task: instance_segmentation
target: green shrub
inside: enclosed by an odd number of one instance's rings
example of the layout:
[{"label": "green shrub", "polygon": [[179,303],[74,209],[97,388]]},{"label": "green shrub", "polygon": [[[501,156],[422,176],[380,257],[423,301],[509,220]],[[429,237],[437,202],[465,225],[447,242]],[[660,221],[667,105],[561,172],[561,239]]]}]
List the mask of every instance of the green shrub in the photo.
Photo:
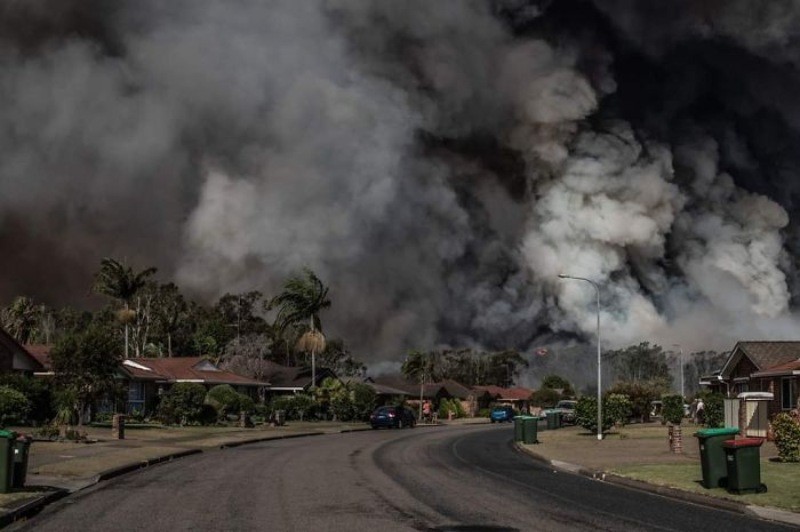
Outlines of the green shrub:
[{"label": "green shrub", "polygon": [[26,420],[31,408],[31,403],[22,393],[8,386],[0,386],[0,425],[5,426],[13,424],[23,424]]},{"label": "green shrub", "polygon": [[477,417],[484,418],[489,418],[491,413],[491,409],[487,408],[483,408],[478,411]]},{"label": "green shrub", "polygon": [[209,390],[204,401],[214,407],[219,418],[224,420],[229,415],[238,415],[242,409],[240,408],[241,395],[235,391],[233,387],[227,384],[214,386]]},{"label": "green shrub", "polygon": [[781,460],[787,462],[800,462],[800,422],[788,413],[779,413],[772,419],[772,429],[774,434],[776,446]]},{"label": "green shrub", "polygon": [[675,425],[680,425],[684,416],[684,398],[680,395],[667,395],[662,398],[663,405],[662,416],[667,423]]},{"label": "green shrub", "polygon": [[609,394],[621,394],[628,397],[631,405],[631,413],[630,417],[637,419],[641,422],[649,422],[652,406],[652,402],[660,398],[661,392],[656,384],[649,382],[618,382],[606,392]]},{"label": "green shrub", "polygon": [[561,393],[554,389],[550,388],[543,388],[536,391],[531,394],[530,401],[532,406],[547,408],[554,407],[562,397]]},{"label": "green shrub", "polygon": [[720,393],[711,393],[707,392],[701,395],[704,405],[704,426],[711,428],[719,428],[724,426],[724,396]]},{"label": "green shrub", "polygon": [[352,392],[354,415],[354,419],[360,421],[368,421],[371,413],[375,408],[377,400],[377,396],[374,389],[367,384],[359,383],[352,384]]},{"label": "green shrub", "polygon": [[[576,407],[576,423],[592,433],[597,432],[597,418],[598,414],[597,407],[597,401],[596,397],[584,396],[579,398]],[[606,409],[606,401],[603,401],[602,424],[603,422],[602,431],[605,432],[613,425],[613,420],[609,415],[608,407]]]},{"label": "green shrub", "polygon": [[631,406],[631,402],[627,395],[613,393],[607,395],[604,399],[604,407],[607,411],[607,414],[616,425],[620,426],[624,426],[628,421],[631,416],[632,409]]},{"label": "green shrub", "polygon": [[33,378],[11,373],[0,376],[0,385],[6,385],[20,392],[27,398],[30,403],[30,410],[27,416],[27,420],[38,425],[41,425],[52,419],[55,414],[53,403],[52,382],[46,379]]},{"label": "green shrub", "polygon": [[184,382],[174,384],[163,397],[158,407],[158,417],[165,423],[186,425],[207,422],[203,415],[208,415],[208,409],[204,409],[206,390],[201,384]]}]

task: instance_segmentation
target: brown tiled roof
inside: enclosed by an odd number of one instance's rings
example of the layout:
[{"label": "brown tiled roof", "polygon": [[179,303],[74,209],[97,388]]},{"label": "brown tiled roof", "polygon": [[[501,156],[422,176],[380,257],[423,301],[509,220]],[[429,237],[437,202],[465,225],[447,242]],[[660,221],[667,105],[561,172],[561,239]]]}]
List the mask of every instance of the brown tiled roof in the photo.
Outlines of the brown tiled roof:
[{"label": "brown tiled roof", "polygon": [[492,397],[503,400],[525,400],[529,399],[534,390],[522,387],[506,388],[490,385],[488,386],[474,386],[473,390],[480,393],[486,392]]},{"label": "brown tiled roof", "polygon": [[795,372],[800,373],[800,360],[796,360],[760,371],[753,374],[754,377],[778,376],[785,375],[791,375]]},{"label": "brown tiled roof", "polygon": [[3,356],[3,370],[8,370],[38,372],[44,369],[39,361],[30,354],[25,347],[20,344],[16,339],[0,327],[0,353],[5,352],[8,356]]},{"label": "brown tiled roof", "polygon": [[[305,388],[311,384],[312,376],[312,371],[310,367],[303,367],[285,366],[272,362],[267,362],[264,374],[266,379],[270,382],[271,388],[284,388],[301,389]],[[317,367],[316,372],[317,384],[328,377],[336,377],[332,370],[321,367]]]},{"label": "brown tiled roof", "polygon": [[760,371],[768,369],[800,359],[800,341],[740,341],[736,345],[724,367],[723,373],[728,375],[730,362],[737,363],[740,354],[747,356]]},{"label": "brown tiled roof", "polygon": [[[269,383],[263,382],[220,369],[208,360],[201,357],[172,357],[170,358],[133,358],[123,362],[124,369],[133,377],[142,379],[163,380],[170,382],[187,381],[194,381],[206,384],[225,384],[251,386],[267,385]],[[134,364],[150,369],[149,370],[134,366]]]},{"label": "brown tiled roof", "polygon": [[50,358],[50,353],[53,347],[52,345],[46,344],[28,344],[23,347],[28,351],[28,353],[40,363],[45,371],[52,371],[52,364]]},{"label": "brown tiled roof", "polygon": [[[425,383],[422,388],[423,398],[432,398],[436,396],[443,390],[450,396],[461,399],[468,399],[472,394],[470,389],[454,380],[444,380],[444,381],[432,383]],[[420,391],[420,383],[406,380],[403,376],[398,375],[384,376],[374,378],[374,381],[379,384],[401,390],[414,397],[419,397]]]}]

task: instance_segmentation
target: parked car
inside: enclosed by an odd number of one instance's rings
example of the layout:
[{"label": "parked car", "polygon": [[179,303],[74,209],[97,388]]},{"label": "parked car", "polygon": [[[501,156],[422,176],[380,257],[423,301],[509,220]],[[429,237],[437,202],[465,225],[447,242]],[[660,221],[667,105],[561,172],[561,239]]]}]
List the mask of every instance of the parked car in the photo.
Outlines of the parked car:
[{"label": "parked car", "polygon": [[577,400],[561,400],[556,404],[555,409],[557,411],[561,414],[561,422],[567,424],[575,424],[576,420],[576,410]]},{"label": "parked car", "polygon": [[415,414],[411,409],[401,406],[383,406],[375,409],[370,417],[370,423],[373,429],[377,429],[381,427],[392,428],[413,428],[416,423],[416,418]]},{"label": "parked car", "polygon": [[490,413],[490,419],[492,423],[499,422],[512,422],[514,417],[517,414],[511,406],[499,406],[492,409]]}]

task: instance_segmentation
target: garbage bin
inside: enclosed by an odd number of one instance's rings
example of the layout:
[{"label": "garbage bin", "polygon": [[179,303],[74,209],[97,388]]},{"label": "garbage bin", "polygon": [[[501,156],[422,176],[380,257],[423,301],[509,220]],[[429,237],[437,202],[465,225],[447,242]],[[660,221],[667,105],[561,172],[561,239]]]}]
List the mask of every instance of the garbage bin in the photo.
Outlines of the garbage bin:
[{"label": "garbage bin", "polygon": [[557,429],[561,427],[561,415],[559,411],[547,411],[546,413],[547,425],[547,429],[550,430]]},{"label": "garbage bin", "polygon": [[725,454],[722,445],[723,442],[732,438],[739,432],[738,428],[725,427],[727,428],[717,428],[703,429],[696,432],[694,436],[698,438],[701,462],[702,476],[702,483],[704,487],[708,489],[720,487],[726,482],[727,474],[727,468]]},{"label": "garbage bin", "polygon": [[7,493],[11,491],[13,477],[14,453],[16,437],[16,433],[12,431],[0,430],[0,493]]},{"label": "garbage bin", "polygon": [[27,472],[29,452],[32,438],[21,435],[15,441],[14,451],[13,472],[12,488],[21,488],[25,486]]},{"label": "garbage bin", "polygon": [[526,444],[531,444],[538,443],[537,435],[538,425],[538,418],[530,416],[522,416],[523,436],[523,442]]},{"label": "garbage bin", "polygon": [[514,428],[514,442],[520,442],[524,440],[524,429],[523,420],[524,422],[523,416],[513,416]]},{"label": "garbage bin", "polygon": [[760,438],[744,438],[742,439],[724,441],[722,445],[725,453],[727,469],[727,490],[732,493],[740,494],[745,493],[763,493],[767,491],[767,486],[761,483],[760,470],[760,447],[764,441]]}]

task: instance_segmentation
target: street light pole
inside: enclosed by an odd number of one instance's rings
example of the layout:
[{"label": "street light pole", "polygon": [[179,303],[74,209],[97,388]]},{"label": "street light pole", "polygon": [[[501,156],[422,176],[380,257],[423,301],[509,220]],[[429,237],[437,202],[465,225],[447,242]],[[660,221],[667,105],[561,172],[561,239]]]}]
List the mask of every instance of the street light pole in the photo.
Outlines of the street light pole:
[{"label": "street light pole", "polygon": [[680,376],[681,380],[681,396],[685,399],[684,382],[684,365],[682,347],[678,344],[673,344],[673,347],[678,347],[679,349]]},{"label": "street light pole", "polygon": [[584,281],[589,283],[595,288],[596,294],[597,316],[597,379],[597,440],[603,440],[602,415],[602,403],[601,380],[601,369],[602,365],[601,358],[600,314],[600,289],[598,284],[590,279],[562,274],[557,275],[562,279],[570,279]]}]

